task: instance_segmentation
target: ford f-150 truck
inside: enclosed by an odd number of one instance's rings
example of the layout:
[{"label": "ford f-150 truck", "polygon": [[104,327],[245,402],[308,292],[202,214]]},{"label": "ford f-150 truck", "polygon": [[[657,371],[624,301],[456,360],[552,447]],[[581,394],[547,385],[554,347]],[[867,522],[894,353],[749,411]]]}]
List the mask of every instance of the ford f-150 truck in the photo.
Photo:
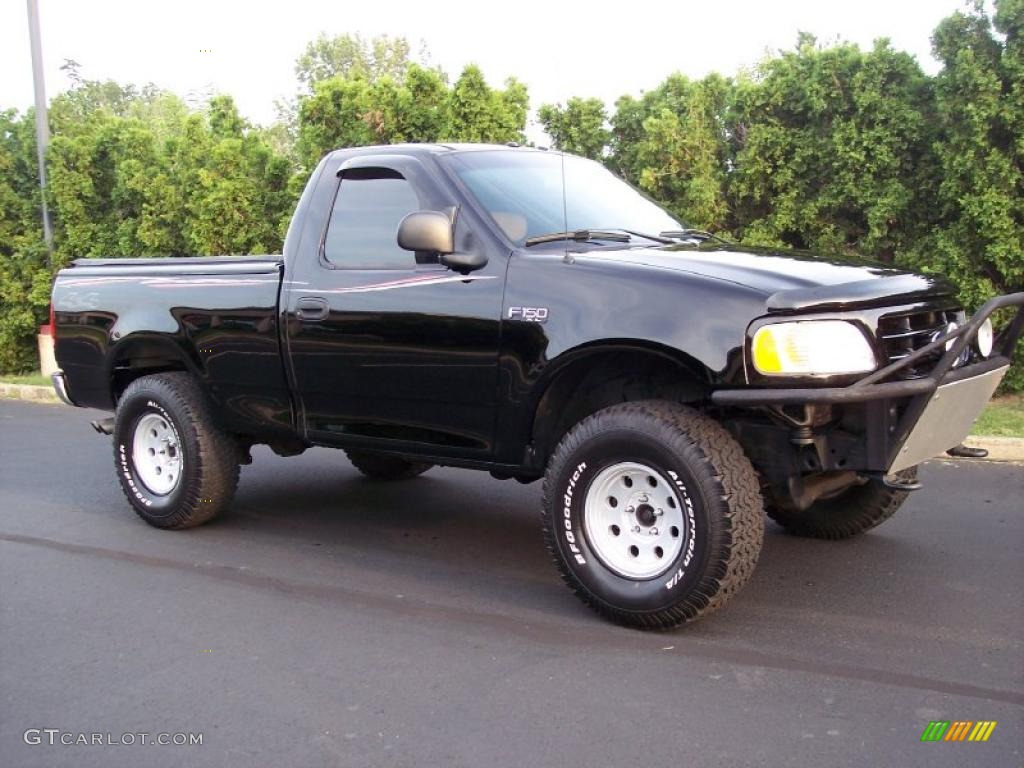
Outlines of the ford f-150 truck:
[{"label": "ford f-150 truck", "polygon": [[[146,522],[165,529],[194,527],[227,509],[252,444],[266,444],[283,456],[314,446],[343,448],[356,468],[374,480],[405,480],[440,465],[488,470],[494,477],[543,482],[542,529],[563,578],[583,601],[613,621],[641,628],[671,627],[700,617],[723,605],[750,577],[761,549],[765,513],[794,534],[831,539],[860,534],[889,518],[918,485],[915,466],[961,441],[999,383],[1024,325],[1024,293],[994,298],[968,319],[946,281],[871,265],[736,245],[685,225],[597,163],[557,152],[484,145],[406,145],[339,149],[321,160],[298,203],[281,256],[80,260],[58,274],[53,291],[58,393],[71,404],[115,412],[93,426],[113,437],[114,470],[130,504]],[[1003,307],[1009,316],[995,337],[990,315]]]}]

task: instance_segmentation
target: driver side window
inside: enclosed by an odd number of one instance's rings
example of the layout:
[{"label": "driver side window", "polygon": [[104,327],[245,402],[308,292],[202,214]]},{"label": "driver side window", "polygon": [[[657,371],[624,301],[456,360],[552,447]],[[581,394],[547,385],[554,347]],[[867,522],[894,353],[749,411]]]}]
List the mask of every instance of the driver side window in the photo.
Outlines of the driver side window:
[{"label": "driver side window", "polygon": [[332,266],[347,269],[413,269],[416,263],[414,254],[399,247],[396,240],[399,223],[407,214],[420,210],[419,200],[410,183],[397,172],[386,169],[359,169],[347,172],[340,178],[330,218],[324,239],[323,256]]}]

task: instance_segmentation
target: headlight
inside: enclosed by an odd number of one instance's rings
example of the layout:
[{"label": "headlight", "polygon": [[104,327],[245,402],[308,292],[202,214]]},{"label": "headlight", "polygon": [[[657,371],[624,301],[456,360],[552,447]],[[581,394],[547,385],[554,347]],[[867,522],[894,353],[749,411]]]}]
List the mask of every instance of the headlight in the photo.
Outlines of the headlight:
[{"label": "headlight", "polygon": [[976,337],[976,344],[981,356],[986,358],[992,353],[994,336],[993,327],[990,318],[986,318],[978,330]]},{"label": "headlight", "polygon": [[817,320],[798,322],[781,322],[763,326],[754,333],[752,348],[753,365],[763,375],[825,375],[869,372],[876,368],[876,360],[869,341],[858,327],[849,322],[838,320]]}]

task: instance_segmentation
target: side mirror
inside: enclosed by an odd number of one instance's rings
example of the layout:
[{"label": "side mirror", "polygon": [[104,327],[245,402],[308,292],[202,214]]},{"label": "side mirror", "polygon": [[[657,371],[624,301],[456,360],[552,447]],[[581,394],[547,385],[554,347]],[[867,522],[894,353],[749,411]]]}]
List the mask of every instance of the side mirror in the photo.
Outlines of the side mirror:
[{"label": "side mirror", "polygon": [[447,214],[437,211],[420,211],[411,213],[403,218],[398,228],[397,237],[398,245],[403,249],[411,251],[419,251],[441,255],[450,254],[454,251],[454,238],[452,222]]},{"label": "side mirror", "polygon": [[458,272],[467,273],[481,268],[489,262],[486,254],[478,251],[454,253],[454,235],[452,221],[448,214],[438,211],[419,211],[407,215],[400,223],[397,235],[398,245],[405,250],[438,254],[440,263]]}]

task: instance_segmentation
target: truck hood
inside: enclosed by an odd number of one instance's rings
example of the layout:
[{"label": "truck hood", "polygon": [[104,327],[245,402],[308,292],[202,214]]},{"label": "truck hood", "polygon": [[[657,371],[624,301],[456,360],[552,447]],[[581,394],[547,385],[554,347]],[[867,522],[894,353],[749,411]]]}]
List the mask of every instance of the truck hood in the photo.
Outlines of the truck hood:
[{"label": "truck hood", "polygon": [[898,304],[929,298],[956,295],[953,285],[941,277],[916,275],[887,265],[823,257],[799,251],[786,251],[707,241],[699,245],[684,244],[657,248],[609,248],[585,252],[587,256],[693,274],[739,284],[764,294],[767,312],[784,312],[842,309],[847,307]]}]

